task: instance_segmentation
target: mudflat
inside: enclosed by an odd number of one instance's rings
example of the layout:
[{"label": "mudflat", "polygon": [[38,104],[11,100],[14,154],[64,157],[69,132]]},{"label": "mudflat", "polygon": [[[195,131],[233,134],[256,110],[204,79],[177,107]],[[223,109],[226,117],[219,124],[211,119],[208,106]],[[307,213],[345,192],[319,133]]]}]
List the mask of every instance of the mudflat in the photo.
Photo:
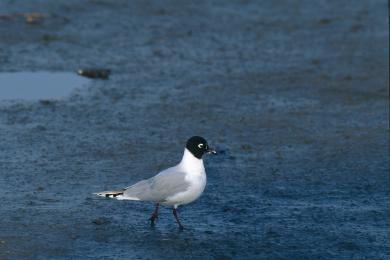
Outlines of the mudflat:
[{"label": "mudflat", "polygon": [[[390,258],[389,100],[389,33],[387,1],[244,1],[119,1],[89,0],[28,1],[17,0],[0,2],[0,73],[42,71],[76,73],[78,69],[103,68],[112,71],[107,80],[92,79],[87,85],[60,99],[0,100],[0,259],[239,259],[273,259],[356,258],[381,259]],[[220,152],[218,156],[205,158],[208,181],[205,192],[199,200],[178,210],[186,230],[179,231],[169,209],[163,207],[155,227],[151,228],[148,221],[153,204],[111,200],[95,197],[91,193],[111,188],[121,188],[152,175],[180,161],[186,139],[194,135],[202,135]]]}]

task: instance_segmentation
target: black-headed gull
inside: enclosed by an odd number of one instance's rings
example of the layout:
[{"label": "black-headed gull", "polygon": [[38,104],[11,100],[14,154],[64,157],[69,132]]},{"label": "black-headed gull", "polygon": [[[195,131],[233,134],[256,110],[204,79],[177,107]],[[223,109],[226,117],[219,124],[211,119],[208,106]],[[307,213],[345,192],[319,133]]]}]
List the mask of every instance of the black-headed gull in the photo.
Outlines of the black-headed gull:
[{"label": "black-headed gull", "polygon": [[152,226],[158,215],[159,204],[164,205],[172,206],[173,214],[181,230],[183,227],[177,215],[176,209],[178,206],[190,203],[200,197],[204,190],[206,185],[206,174],[202,157],[205,154],[216,154],[215,150],[209,148],[207,141],[203,138],[199,136],[192,136],[187,142],[181,162],[175,166],[162,171],[153,177],[138,182],[124,189],[98,192],[93,194],[105,197],[114,198],[121,200],[130,200],[154,202],[156,205],[155,209],[150,218]]}]

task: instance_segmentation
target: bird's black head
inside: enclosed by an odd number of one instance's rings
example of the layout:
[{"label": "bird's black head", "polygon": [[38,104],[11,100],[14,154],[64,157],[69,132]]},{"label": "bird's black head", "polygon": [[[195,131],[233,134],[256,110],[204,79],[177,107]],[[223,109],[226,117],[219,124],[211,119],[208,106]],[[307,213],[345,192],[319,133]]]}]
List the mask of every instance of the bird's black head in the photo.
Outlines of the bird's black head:
[{"label": "bird's black head", "polygon": [[210,148],[209,147],[207,141],[203,138],[199,136],[194,136],[187,140],[186,147],[196,158],[201,159],[203,155],[207,153],[210,154],[216,154],[216,151]]}]

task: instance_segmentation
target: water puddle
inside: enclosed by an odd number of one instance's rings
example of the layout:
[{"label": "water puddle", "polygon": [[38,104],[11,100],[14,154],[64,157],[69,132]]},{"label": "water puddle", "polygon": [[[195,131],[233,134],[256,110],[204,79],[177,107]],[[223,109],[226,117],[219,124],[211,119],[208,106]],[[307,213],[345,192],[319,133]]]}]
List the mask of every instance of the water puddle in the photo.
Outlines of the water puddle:
[{"label": "water puddle", "polygon": [[10,72],[0,73],[0,100],[31,100],[54,99],[62,98],[68,96],[74,90],[90,82],[89,79],[79,76],[77,74],[69,72],[52,72],[42,71],[40,72]]}]

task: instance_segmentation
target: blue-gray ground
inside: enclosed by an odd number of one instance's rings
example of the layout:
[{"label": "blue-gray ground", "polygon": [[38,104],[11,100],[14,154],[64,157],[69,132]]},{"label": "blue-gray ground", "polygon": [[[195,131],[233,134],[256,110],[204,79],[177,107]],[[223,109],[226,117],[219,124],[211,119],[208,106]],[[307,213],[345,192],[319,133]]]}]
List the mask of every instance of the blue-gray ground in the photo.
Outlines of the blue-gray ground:
[{"label": "blue-gray ground", "polygon": [[[29,25],[22,16],[0,18],[0,71],[28,71],[35,70],[68,71],[89,67],[106,67],[112,69],[112,77],[107,81],[95,81],[88,87],[75,92],[68,98],[56,101],[16,102],[0,102],[0,216],[0,259],[77,258],[81,259],[230,258],[390,258],[390,186],[389,175],[388,14],[387,1],[212,1],[160,1],[118,1],[94,0],[28,1],[16,0],[0,2],[1,14],[37,12],[45,15],[42,21]],[[179,161],[185,140],[195,134],[205,136],[212,145],[223,152],[219,156],[206,158],[208,182],[204,195],[196,202],[180,209],[180,215],[187,229],[180,233],[168,209],[163,209],[155,228],[150,228],[147,221],[153,205],[96,198],[90,193],[110,188],[119,188],[150,176]]]}]

